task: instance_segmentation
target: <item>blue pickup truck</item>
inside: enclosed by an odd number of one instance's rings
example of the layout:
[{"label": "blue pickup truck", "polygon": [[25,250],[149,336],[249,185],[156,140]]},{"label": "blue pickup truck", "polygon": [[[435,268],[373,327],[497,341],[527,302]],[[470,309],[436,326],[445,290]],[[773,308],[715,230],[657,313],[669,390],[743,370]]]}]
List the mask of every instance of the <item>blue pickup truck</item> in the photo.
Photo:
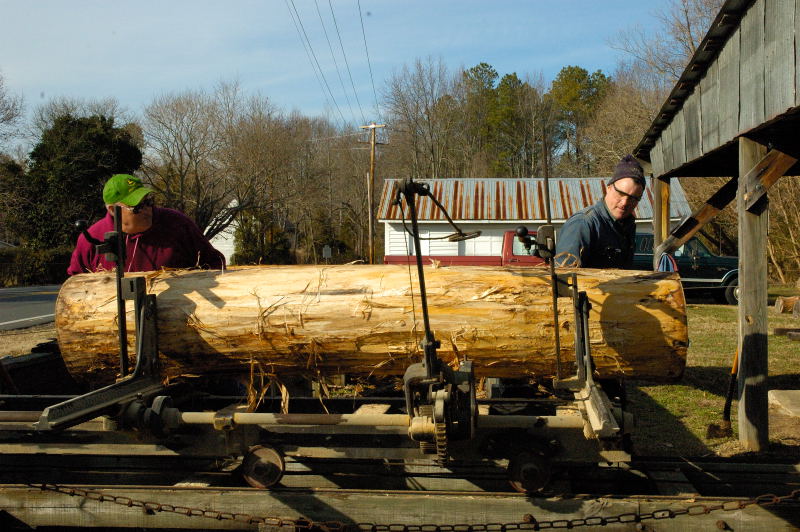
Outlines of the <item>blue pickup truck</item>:
[{"label": "blue pickup truck", "polygon": [[[711,292],[718,301],[734,305],[738,304],[738,257],[714,255],[698,238],[694,237],[673,253],[684,289],[689,294],[701,292]],[[637,233],[633,269],[653,270],[653,234]]]}]

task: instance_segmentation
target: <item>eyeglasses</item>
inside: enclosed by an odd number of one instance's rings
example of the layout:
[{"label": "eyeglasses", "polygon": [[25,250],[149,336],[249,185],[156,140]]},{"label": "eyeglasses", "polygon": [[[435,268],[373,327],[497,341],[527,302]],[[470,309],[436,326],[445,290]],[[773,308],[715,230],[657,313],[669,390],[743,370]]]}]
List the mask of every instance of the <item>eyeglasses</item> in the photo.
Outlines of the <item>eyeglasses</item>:
[{"label": "eyeglasses", "polygon": [[141,212],[145,208],[154,206],[154,201],[153,197],[148,195],[139,202],[136,206],[120,205],[120,206],[133,214],[137,214]]},{"label": "eyeglasses", "polygon": [[637,203],[641,201],[642,197],[642,195],[637,196],[635,195],[629,194],[618,189],[614,183],[610,184],[614,190],[620,195],[624,198],[627,198]]}]

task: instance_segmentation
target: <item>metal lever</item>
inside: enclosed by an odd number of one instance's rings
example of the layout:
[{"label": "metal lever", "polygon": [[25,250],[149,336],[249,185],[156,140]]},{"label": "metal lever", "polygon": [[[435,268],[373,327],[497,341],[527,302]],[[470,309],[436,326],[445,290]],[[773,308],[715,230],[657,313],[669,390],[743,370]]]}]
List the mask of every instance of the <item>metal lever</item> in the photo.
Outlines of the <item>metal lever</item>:
[{"label": "metal lever", "polygon": [[415,200],[415,195],[424,196],[429,196],[429,188],[424,183],[417,183],[410,179],[406,179],[401,185],[400,193],[404,196],[408,205],[412,224],[412,233],[414,245],[420,291],[421,304],[425,334],[425,339],[423,344],[424,356],[423,362],[425,366],[427,379],[432,379],[438,372],[440,364],[436,351],[441,343],[435,339],[430,327],[427,298],[421,254],[421,249]]},{"label": "metal lever", "polygon": [[126,244],[123,238],[122,223],[122,212],[120,205],[114,205],[114,231],[105,232],[103,242],[89,235],[87,220],[79,220],[74,223],[76,229],[82,233],[86,240],[95,246],[98,253],[104,253],[106,261],[116,263],[116,286],[118,318],[118,335],[120,350],[120,374],[124,377],[129,373],[128,360],[126,311],[122,286],[126,259]]},{"label": "metal lever", "polygon": [[76,230],[80,232],[88,242],[96,246],[100,246],[104,244],[104,242],[93,237],[88,231],[88,224],[87,220],[77,220],[74,224]]}]

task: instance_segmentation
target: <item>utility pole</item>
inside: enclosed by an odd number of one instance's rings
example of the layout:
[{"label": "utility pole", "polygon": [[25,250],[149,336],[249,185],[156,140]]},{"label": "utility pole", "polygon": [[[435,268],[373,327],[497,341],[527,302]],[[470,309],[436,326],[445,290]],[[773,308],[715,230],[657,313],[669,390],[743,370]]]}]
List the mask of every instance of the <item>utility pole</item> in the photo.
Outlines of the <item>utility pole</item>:
[{"label": "utility pole", "polygon": [[375,156],[377,144],[386,144],[376,142],[376,129],[386,127],[385,124],[376,124],[373,122],[369,125],[360,126],[361,129],[366,129],[370,130],[370,169],[367,177],[369,225],[368,226],[368,260],[369,264],[375,264],[374,233],[374,203],[373,199],[374,195],[375,173]]}]

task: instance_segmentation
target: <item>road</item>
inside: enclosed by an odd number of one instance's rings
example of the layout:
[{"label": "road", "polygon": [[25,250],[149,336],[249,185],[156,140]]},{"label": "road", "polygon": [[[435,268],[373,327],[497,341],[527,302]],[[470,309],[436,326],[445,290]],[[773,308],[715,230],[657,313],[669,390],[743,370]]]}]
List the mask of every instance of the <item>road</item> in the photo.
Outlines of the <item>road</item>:
[{"label": "road", "polygon": [[46,285],[42,286],[8,288],[0,289],[0,330],[8,330],[22,328],[45,323],[52,322],[54,318],[54,306],[60,285]]}]

